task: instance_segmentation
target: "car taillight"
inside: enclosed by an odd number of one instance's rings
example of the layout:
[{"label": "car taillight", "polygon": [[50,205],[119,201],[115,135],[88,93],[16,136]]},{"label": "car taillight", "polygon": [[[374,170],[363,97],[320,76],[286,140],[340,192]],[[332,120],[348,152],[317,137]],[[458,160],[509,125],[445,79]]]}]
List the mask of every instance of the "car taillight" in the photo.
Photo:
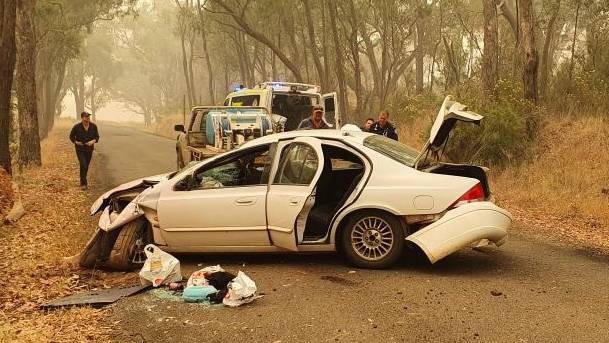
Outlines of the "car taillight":
[{"label": "car taillight", "polygon": [[454,208],[467,203],[479,201],[483,201],[485,198],[485,194],[483,189],[480,183],[477,183],[475,186],[470,189],[464,194],[454,203],[452,207]]}]

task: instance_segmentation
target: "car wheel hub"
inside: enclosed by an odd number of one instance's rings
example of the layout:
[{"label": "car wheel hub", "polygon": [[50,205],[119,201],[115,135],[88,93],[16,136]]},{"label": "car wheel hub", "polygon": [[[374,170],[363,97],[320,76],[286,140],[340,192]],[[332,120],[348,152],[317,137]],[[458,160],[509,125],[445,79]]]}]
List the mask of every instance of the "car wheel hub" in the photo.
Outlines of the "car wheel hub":
[{"label": "car wheel hub", "polygon": [[366,260],[375,261],[380,260],[387,256],[393,247],[393,233],[389,224],[384,219],[377,217],[364,217],[355,224],[351,234],[351,243],[354,250],[358,256]]}]

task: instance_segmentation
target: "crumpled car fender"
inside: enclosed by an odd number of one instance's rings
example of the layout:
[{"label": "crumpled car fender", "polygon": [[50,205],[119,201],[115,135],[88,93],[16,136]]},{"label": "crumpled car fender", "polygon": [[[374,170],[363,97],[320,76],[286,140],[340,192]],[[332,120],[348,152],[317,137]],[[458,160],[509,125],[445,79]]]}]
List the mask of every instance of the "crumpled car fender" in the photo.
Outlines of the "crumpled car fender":
[{"label": "crumpled car fender", "polygon": [[135,202],[130,202],[117,216],[115,212],[110,212],[110,206],[106,206],[103,211],[100,217],[98,224],[99,228],[104,231],[109,232],[113,230],[123,226],[128,223],[144,215],[144,213]]}]

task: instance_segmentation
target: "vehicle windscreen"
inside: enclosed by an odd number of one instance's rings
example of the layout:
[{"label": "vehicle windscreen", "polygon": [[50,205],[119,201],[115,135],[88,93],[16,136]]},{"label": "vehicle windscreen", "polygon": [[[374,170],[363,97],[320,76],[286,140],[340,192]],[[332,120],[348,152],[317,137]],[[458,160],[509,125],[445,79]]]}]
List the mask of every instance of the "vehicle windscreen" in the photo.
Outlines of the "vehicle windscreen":
[{"label": "vehicle windscreen", "polygon": [[417,150],[396,141],[380,135],[373,135],[364,139],[363,145],[392,159],[409,167],[413,167],[416,159],[419,154]]},{"label": "vehicle windscreen", "polygon": [[310,116],[311,106],[318,105],[319,100],[317,96],[308,94],[294,93],[273,93],[272,108],[271,112],[274,114],[279,114],[287,119],[284,130],[289,131],[296,129],[302,120]]},{"label": "vehicle windscreen", "polygon": [[260,102],[260,96],[258,95],[246,95],[244,96],[237,96],[233,97],[231,102],[231,106],[259,106]]}]

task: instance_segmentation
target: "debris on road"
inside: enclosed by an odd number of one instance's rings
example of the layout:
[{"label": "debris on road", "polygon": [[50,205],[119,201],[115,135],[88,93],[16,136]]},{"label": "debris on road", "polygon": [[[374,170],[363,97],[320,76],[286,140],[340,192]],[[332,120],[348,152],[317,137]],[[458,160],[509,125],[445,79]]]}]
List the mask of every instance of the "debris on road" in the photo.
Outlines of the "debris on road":
[{"label": "debris on road", "polygon": [[178,282],[182,280],[182,278],[179,260],[173,256],[163,251],[153,244],[148,244],[144,249],[147,258],[139,274],[141,282],[144,285],[152,284],[153,287],[157,287],[163,284],[169,284],[173,282]]},{"label": "debris on road", "polygon": [[255,283],[246,274],[241,271],[239,271],[237,275],[228,285],[228,294],[224,297],[223,302],[226,306],[233,307],[237,307],[250,302],[258,298],[256,295],[257,288]]},{"label": "debris on road", "polygon": [[113,303],[124,297],[127,297],[138,293],[150,287],[150,285],[136,285],[136,286],[116,288],[101,290],[96,290],[72,295],[57,299],[42,305],[41,308],[48,308],[69,306],[90,305],[95,307],[97,306],[101,306]]},{"label": "debris on road", "polygon": [[503,295],[503,293],[495,290],[491,290],[491,295],[495,296],[499,296]]},{"label": "debris on road", "polygon": [[208,285],[202,285],[200,286],[190,286],[185,288],[183,292],[182,297],[186,302],[204,302],[209,301],[208,297],[219,292],[214,286]]}]

